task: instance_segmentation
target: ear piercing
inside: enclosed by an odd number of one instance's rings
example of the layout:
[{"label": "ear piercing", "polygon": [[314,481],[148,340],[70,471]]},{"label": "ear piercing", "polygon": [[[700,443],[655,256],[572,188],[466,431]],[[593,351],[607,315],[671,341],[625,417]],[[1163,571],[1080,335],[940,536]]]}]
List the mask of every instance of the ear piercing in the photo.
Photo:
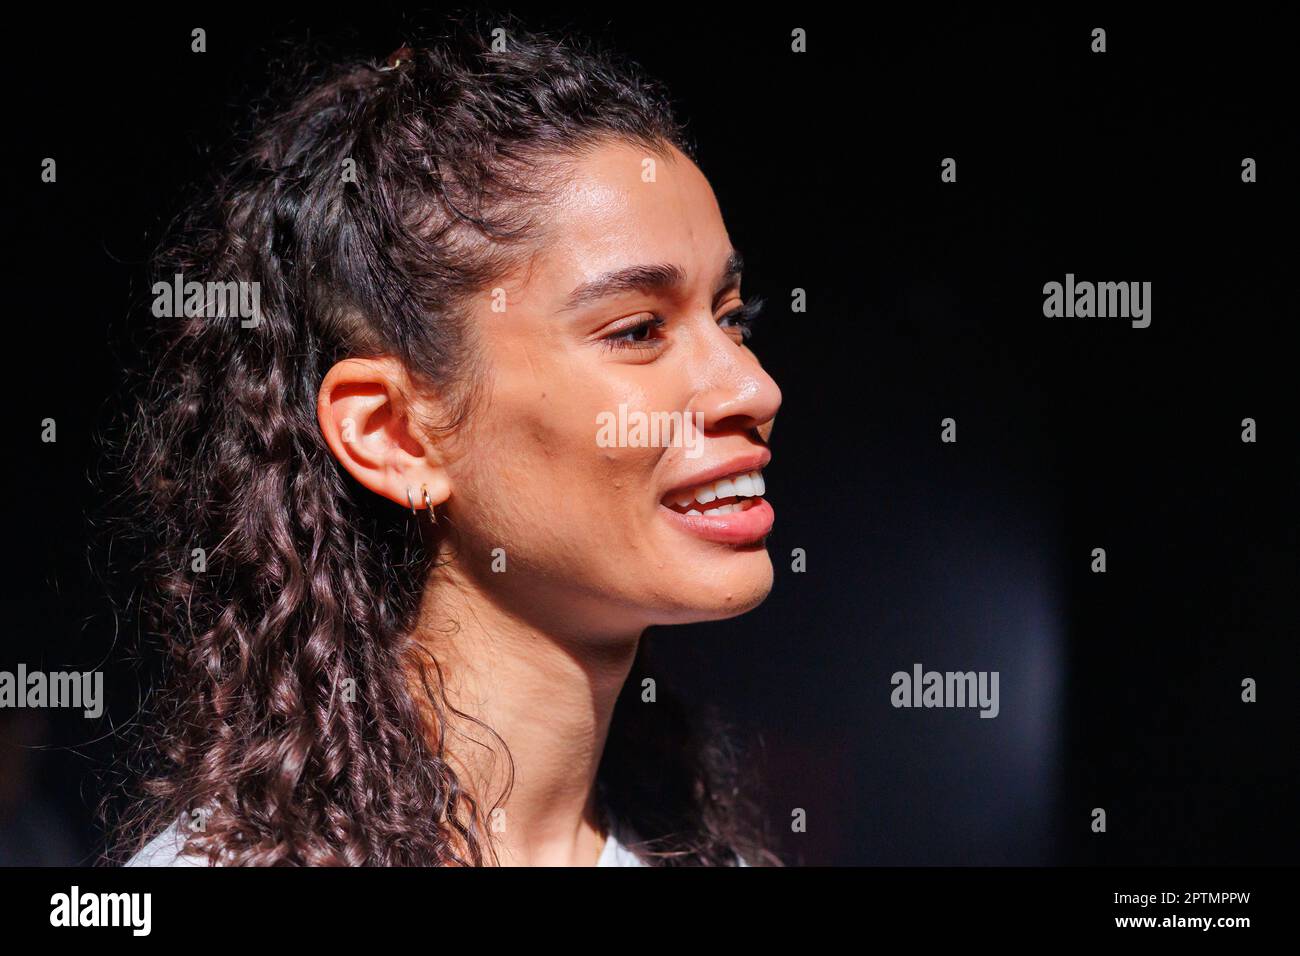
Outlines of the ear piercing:
[{"label": "ear piercing", "polygon": [[[432,524],[436,527],[438,523],[435,507],[431,500],[427,487],[422,485],[422,491],[423,501],[430,515]],[[413,490],[409,485],[406,491],[408,501],[412,514],[418,517],[418,513],[413,496]]]}]

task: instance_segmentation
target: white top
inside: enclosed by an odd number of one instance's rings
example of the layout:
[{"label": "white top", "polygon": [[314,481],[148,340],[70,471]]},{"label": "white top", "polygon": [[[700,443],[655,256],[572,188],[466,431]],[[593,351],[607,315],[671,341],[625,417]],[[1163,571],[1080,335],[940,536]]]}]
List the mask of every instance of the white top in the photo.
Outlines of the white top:
[{"label": "white top", "polygon": [[[208,866],[207,857],[180,853],[186,838],[178,821],[155,837],[126,863],[126,867]],[[608,836],[596,865],[600,867],[643,867],[648,865],[620,842],[612,831]]]}]

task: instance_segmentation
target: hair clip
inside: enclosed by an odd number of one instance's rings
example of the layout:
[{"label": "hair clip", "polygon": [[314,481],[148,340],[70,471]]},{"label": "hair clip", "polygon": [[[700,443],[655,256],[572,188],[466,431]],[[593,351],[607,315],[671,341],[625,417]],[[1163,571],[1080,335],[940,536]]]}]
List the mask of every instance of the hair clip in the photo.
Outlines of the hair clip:
[{"label": "hair clip", "polygon": [[382,70],[390,70],[398,68],[405,63],[409,63],[414,58],[414,52],[409,46],[404,44],[387,57],[385,66],[380,68]]}]

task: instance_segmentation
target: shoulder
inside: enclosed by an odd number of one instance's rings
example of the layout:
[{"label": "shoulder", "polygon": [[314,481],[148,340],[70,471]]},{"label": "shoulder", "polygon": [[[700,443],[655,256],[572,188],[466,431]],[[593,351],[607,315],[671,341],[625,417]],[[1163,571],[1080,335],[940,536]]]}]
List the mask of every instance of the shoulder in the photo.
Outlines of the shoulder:
[{"label": "shoulder", "polygon": [[[153,838],[124,865],[128,867],[201,867],[209,865],[206,856],[182,853],[188,835],[178,820]],[[597,867],[646,867],[650,865],[630,848],[640,841],[634,832],[623,826],[610,833],[597,863]],[[748,862],[741,858],[737,865],[748,868]]]},{"label": "shoulder", "polygon": [[[601,867],[646,867],[651,866],[634,849],[641,841],[637,834],[625,824],[614,821],[597,865]],[[737,866],[742,867],[751,866],[742,856],[738,856]]]},{"label": "shoulder", "polygon": [[151,840],[124,865],[128,867],[207,866],[208,862],[205,856],[182,853],[188,835],[177,821]]}]

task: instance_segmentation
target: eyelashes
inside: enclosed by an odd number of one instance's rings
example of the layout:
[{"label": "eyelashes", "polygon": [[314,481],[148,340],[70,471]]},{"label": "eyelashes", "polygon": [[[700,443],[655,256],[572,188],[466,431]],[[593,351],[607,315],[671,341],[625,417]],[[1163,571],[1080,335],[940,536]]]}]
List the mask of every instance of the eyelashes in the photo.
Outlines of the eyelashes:
[{"label": "eyelashes", "polygon": [[764,298],[754,294],[742,306],[723,316],[722,321],[732,321],[741,331],[742,341],[748,341],[753,333],[753,326],[755,321],[761,313],[764,305]]},{"label": "eyelashes", "polygon": [[666,322],[662,317],[654,316],[650,318],[605,337],[601,341],[605,347],[612,350],[623,349],[652,349],[656,347],[657,340],[650,338],[639,338],[644,333],[648,333],[663,326]]},{"label": "eyelashes", "polygon": [[[607,336],[601,340],[604,346],[610,350],[627,349],[656,349],[661,340],[651,337],[645,337],[666,324],[666,320],[659,316],[652,317]],[[747,342],[753,334],[753,325],[762,311],[765,301],[761,296],[753,295],[741,306],[721,317],[718,321],[721,327],[740,329],[741,343]]]}]

